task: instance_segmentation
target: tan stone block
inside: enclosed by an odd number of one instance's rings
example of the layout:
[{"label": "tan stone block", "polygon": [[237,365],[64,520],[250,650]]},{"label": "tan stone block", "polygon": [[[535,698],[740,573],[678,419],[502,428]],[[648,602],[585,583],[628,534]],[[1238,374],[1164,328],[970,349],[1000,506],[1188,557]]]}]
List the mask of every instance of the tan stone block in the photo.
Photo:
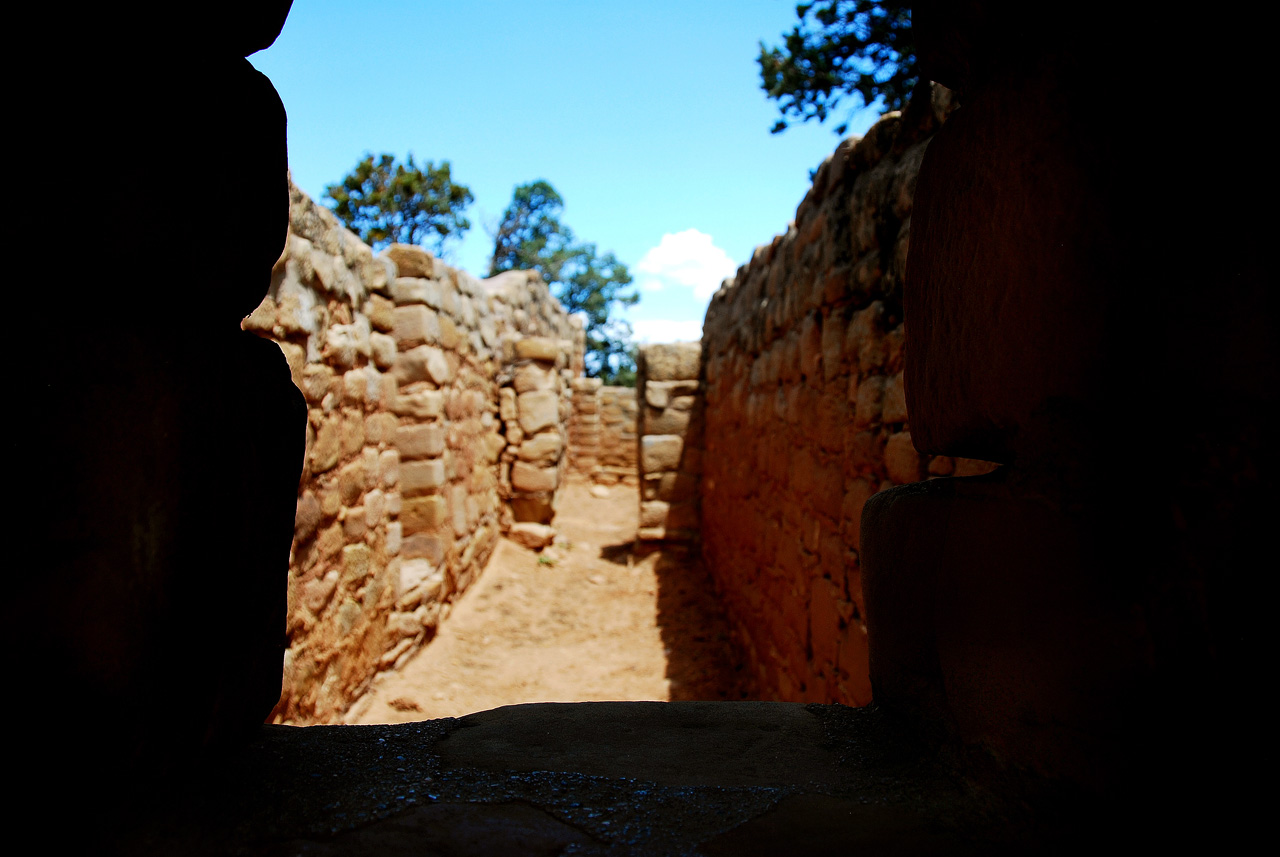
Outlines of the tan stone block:
[{"label": "tan stone block", "polygon": [[677,410],[673,407],[662,410],[650,407],[646,411],[644,432],[649,435],[684,435],[689,425],[691,414],[687,411]]},{"label": "tan stone block", "polygon": [[399,350],[407,350],[419,345],[438,345],[441,337],[441,328],[438,316],[432,309],[420,304],[407,305],[394,308],[392,334]]},{"label": "tan stone block", "polygon": [[447,503],[444,498],[438,495],[433,496],[406,498],[403,502],[400,518],[405,534],[413,534],[438,530],[448,519]]},{"label": "tan stone block", "polygon": [[394,327],[394,317],[395,303],[391,300],[380,295],[374,294],[369,297],[364,309],[373,327],[378,330],[386,332],[392,331]]},{"label": "tan stone block", "polygon": [[393,369],[397,380],[402,386],[419,381],[430,381],[439,386],[446,384],[454,378],[454,371],[441,349],[427,345],[421,345],[414,348],[397,353]]},{"label": "tan stone block", "polygon": [[433,419],[439,417],[443,413],[444,401],[444,396],[442,392],[437,390],[416,390],[396,396],[391,405],[392,411],[397,415],[420,420]]},{"label": "tan stone block", "polygon": [[460,483],[456,483],[449,488],[449,498],[452,524],[455,536],[461,537],[467,533],[468,527],[467,503],[468,499],[466,487]]},{"label": "tan stone block", "polygon": [[438,321],[440,330],[439,337],[439,344],[446,350],[454,351],[458,349],[464,340],[455,323],[448,315],[440,315]]},{"label": "tan stone block", "polygon": [[550,525],[528,522],[514,523],[507,537],[521,545],[532,550],[541,550],[553,542],[555,535],[555,531]]},{"label": "tan stone block", "polygon": [[343,505],[349,506],[354,504],[363,493],[365,485],[365,475],[363,461],[356,460],[346,465],[339,471],[338,480],[338,492]]},{"label": "tan stone block", "polygon": [[447,481],[445,464],[440,458],[422,461],[407,461],[400,464],[400,492],[405,497],[413,497],[437,493]]},{"label": "tan stone block", "polygon": [[563,442],[560,433],[556,431],[546,431],[524,441],[517,452],[518,457],[524,461],[544,465],[550,465],[559,461],[563,448]]},{"label": "tan stone block", "polygon": [[484,459],[487,463],[492,464],[497,462],[506,446],[506,439],[499,433],[495,431],[485,434],[482,441],[484,453]]},{"label": "tan stone block", "polygon": [[894,482],[900,484],[914,482],[920,480],[920,457],[911,440],[910,432],[900,432],[891,436],[886,443],[884,457],[886,470],[890,479]]},{"label": "tan stone block", "polygon": [[529,492],[547,492],[554,491],[558,485],[559,478],[558,467],[539,467],[523,461],[517,461],[512,464],[511,477],[511,484],[518,490]]},{"label": "tan stone block", "polygon": [[510,423],[517,419],[518,411],[516,403],[516,393],[513,388],[508,387],[504,387],[499,390],[499,416],[505,422]]},{"label": "tan stone block", "polygon": [[533,362],[522,364],[516,368],[513,377],[513,385],[516,393],[523,393],[540,390],[550,390],[556,388],[556,373],[551,369]]},{"label": "tan stone block", "polygon": [[356,542],[362,540],[367,530],[366,515],[365,507],[357,507],[349,508],[343,520],[343,531],[345,539],[349,542]]},{"label": "tan stone block", "polygon": [[641,471],[646,474],[669,470],[676,470],[679,466],[683,449],[683,439],[675,435],[646,435],[641,442]]},{"label": "tan stone block", "polygon": [[699,343],[675,343],[642,346],[640,352],[643,363],[646,381],[672,381],[698,379],[700,370],[701,347]]},{"label": "tan stone block", "polygon": [[642,502],[640,508],[639,526],[643,528],[662,527],[666,525],[668,512],[670,507],[667,502],[656,500]]},{"label": "tan stone block", "polygon": [[378,462],[378,481],[385,487],[395,486],[399,481],[400,459],[399,452],[395,450],[385,450],[379,453]]},{"label": "tan stone block", "polygon": [[309,364],[303,368],[300,387],[308,402],[312,404],[318,404],[331,389],[335,375],[333,369],[323,364]]},{"label": "tan stone block", "polygon": [[399,422],[394,414],[383,412],[370,414],[365,417],[365,430],[366,442],[373,445],[377,445],[391,442]]},{"label": "tan stone block", "polygon": [[442,303],[443,291],[441,283],[433,279],[417,277],[402,277],[395,278],[390,285],[390,293],[397,306],[419,304],[423,304],[439,309]]},{"label": "tan stone block", "polygon": [[438,457],[445,452],[445,431],[443,425],[436,423],[428,423],[398,427],[394,436],[394,443],[402,460],[406,460]]},{"label": "tan stone block", "polygon": [[395,339],[387,334],[375,332],[371,334],[370,339],[371,354],[375,364],[379,368],[385,370],[393,368],[398,350]]},{"label": "tan stone block", "polygon": [[528,337],[516,341],[514,347],[515,355],[517,359],[537,360],[551,363],[555,363],[560,353],[560,347],[556,340],[544,337]]},{"label": "tan stone block", "polygon": [[253,312],[242,320],[241,329],[258,334],[270,334],[276,323],[276,303],[268,294]]},{"label": "tan stone block", "polygon": [[322,559],[326,559],[337,554],[345,542],[341,524],[336,522],[321,531],[316,541],[317,551]]},{"label": "tan stone block", "polygon": [[353,369],[344,373],[342,381],[343,398],[344,404],[353,405],[359,405],[364,403],[368,389],[368,377],[363,369]]},{"label": "tan stone block", "polygon": [[340,510],[342,506],[341,499],[336,488],[331,487],[319,490],[318,497],[322,513],[325,519],[333,518]]},{"label": "tan stone block", "polygon": [[398,277],[431,278],[435,276],[436,266],[436,260],[432,253],[419,245],[413,244],[394,243],[385,249],[382,255],[389,259],[395,264]]},{"label": "tan stone block", "polygon": [[365,444],[364,419],[361,413],[353,411],[344,411],[341,418],[340,429],[340,439],[343,456],[352,456],[358,454]]},{"label": "tan stone block", "polygon": [[341,418],[337,415],[331,415],[320,426],[317,432],[316,440],[311,450],[311,471],[316,474],[324,472],[334,467],[340,458],[342,450],[342,433]]},{"label": "tan stone block", "polygon": [[559,397],[555,391],[543,390],[520,394],[517,398],[520,428],[528,434],[535,434],[541,430],[556,425],[559,421]]}]

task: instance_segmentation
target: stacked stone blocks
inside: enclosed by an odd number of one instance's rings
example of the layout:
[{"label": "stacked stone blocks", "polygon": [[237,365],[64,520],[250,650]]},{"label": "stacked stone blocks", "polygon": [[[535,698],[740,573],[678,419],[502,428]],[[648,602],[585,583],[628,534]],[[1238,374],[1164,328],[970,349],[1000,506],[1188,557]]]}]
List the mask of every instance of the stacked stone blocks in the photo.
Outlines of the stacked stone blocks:
[{"label": "stacked stone blocks", "polygon": [[697,539],[699,526],[699,498],[698,483],[702,470],[705,420],[701,380],[701,349],[697,343],[646,345],[640,349],[638,362],[637,413],[638,457],[641,497],[638,537],[641,541],[693,541]]},{"label": "stacked stone blocks", "polygon": [[570,470],[594,482],[605,485],[621,484],[636,485],[638,480],[637,441],[637,396],[635,387],[604,386],[598,378],[578,378],[573,381],[573,410],[570,433]]},{"label": "stacked stone blocks", "polygon": [[759,693],[785,701],[870,703],[865,615],[858,554],[862,508],[868,497],[886,487],[943,475],[967,475],[990,469],[984,462],[919,455],[911,442],[903,383],[904,337],[901,297],[916,175],[930,136],[949,110],[949,94],[937,87],[933,104],[907,126],[897,112],[886,115],[861,138],[847,139],[821,166],[788,231],[762,247],[711,300],[704,327],[706,379],[706,470],[701,485],[703,554],[724,598],[740,646],[754,671]]},{"label": "stacked stone blocks", "polygon": [[502,371],[517,340],[540,336],[563,344],[565,368],[581,370],[582,326],[566,314],[536,274],[513,272],[483,282],[441,263],[421,247],[393,245],[379,256],[291,183],[290,229],[285,250],[275,265],[269,294],[242,326],[278,342],[308,405],[307,448],[298,498],[294,540],[287,577],[289,646],[284,663],[283,693],[272,718],[291,723],[329,722],[339,717],[380,671],[399,666],[432,635],[454,599],[474,581],[510,518],[501,484],[507,442],[498,411]]}]

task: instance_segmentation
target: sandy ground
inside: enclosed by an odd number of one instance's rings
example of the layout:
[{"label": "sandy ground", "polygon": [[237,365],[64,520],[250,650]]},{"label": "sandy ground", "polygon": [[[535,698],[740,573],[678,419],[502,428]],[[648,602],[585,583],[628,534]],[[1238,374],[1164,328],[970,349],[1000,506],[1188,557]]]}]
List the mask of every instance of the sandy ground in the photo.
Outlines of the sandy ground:
[{"label": "sandy ground", "polygon": [[345,718],[348,723],[392,723],[461,715],[514,703],[552,701],[635,700],[716,700],[748,697],[710,578],[697,560],[676,548],[639,554],[634,548],[638,509],[637,489],[613,485],[603,497],[593,495],[589,485],[572,481],[563,492],[554,524],[563,541],[541,555],[502,539],[478,582],[456,602],[437,636],[398,671],[381,675]]}]

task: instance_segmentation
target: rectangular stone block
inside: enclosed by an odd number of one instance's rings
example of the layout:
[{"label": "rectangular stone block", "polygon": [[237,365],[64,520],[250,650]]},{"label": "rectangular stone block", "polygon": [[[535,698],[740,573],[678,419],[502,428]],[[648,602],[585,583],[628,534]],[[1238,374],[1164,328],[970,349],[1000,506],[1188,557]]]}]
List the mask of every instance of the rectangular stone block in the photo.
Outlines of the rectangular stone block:
[{"label": "rectangular stone block", "polygon": [[444,400],[442,391],[432,390],[419,390],[398,395],[391,401],[391,409],[394,414],[421,420],[437,418],[442,414]]},{"label": "rectangular stone block", "polygon": [[555,464],[560,458],[564,447],[560,433],[556,431],[547,431],[525,440],[517,452],[519,458],[524,461],[544,466]]},{"label": "rectangular stone block", "polygon": [[645,433],[653,435],[684,435],[688,428],[690,420],[690,413],[685,410],[678,410],[672,407],[661,410],[650,407],[646,408]]},{"label": "rectangular stone block", "polygon": [[515,342],[514,351],[517,359],[527,359],[555,363],[560,353],[560,348],[557,340],[545,337],[528,337]]},{"label": "rectangular stone block", "polygon": [[641,471],[646,474],[677,469],[680,463],[683,446],[683,439],[676,435],[647,435],[641,439]]},{"label": "rectangular stone block", "polygon": [[400,519],[405,533],[412,534],[438,530],[448,519],[447,503],[443,497],[436,495],[431,496],[408,498],[403,501]]},{"label": "rectangular stone block", "polygon": [[699,375],[701,348],[700,343],[673,343],[642,346],[640,352],[643,363],[643,373],[647,381],[671,381],[697,379]]},{"label": "rectangular stone block", "polygon": [[431,460],[403,462],[400,466],[400,492],[405,497],[414,497],[437,493],[447,481],[445,465],[443,459],[431,459]]},{"label": "rectangular stone block", "polygon": [[445,431],[443,426],[437,423],[430,423],[398,427],[394,442],[402,460],[420,459],[441,456],[445,449]]},{"label": "rectangular stone block", "polygon": [[441,563],[447,548],[447,543],[441,536],[433,534],[421,534],[411,534],[403,537],[400,554],[405,559],[424,558],[435,564]]},{"label": "rectangular stone block", "polygon": [[518,395],[517,400],[520,427],[527,434],[535,434],[545,428],[556,425],[559,421],[559,397],[556,392],[549,390],[541,390]]},{"label": "rectangular stone block", "polygon": [[556,374],[554,369],[532,362],[520,365],[515,370],[513,377],[513,384],[515,391],[519,394],[533,391],[554,389],[556,385]]},{"label": "rectangular stone block", "polygon": [[639,524],[640,528],[662,527],[666,525],[669,503],[654,500],[641,503],[640,510]]},{"label": "rectangular stone block", "polygon": [[517,461],[512,464],[511,479],[512,486],[518,490],[534,493],[554,491],[558,485],[558,467],[539,467],[524,461]]},{"label": "rectangular stone block", "polygon": [[453,368],[440,349],[429,345],[420,345],[407,351],[401,351],[396,356],[393,368],[396,380],[403,386],[420,381],[430,381],[439,386],[445,385],[453,379],[454,373]]},{"label": "rectangular stone block", "polygon": [[397,305],[424,304],[438,309],[441,303],[442,293],[441,284],[437,281],[431,279],[408,277],[397,277],[390,286],[391,295]]}]

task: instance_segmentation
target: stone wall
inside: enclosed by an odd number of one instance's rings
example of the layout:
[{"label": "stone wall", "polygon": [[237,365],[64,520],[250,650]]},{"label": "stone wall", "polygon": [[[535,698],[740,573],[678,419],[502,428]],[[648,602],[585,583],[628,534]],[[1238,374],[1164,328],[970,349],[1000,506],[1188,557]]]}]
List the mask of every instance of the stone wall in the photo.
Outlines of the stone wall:
[{"label": "stone wall", "polygon": [[284,664],[283,694],[272,716],[279,722],[328,722],[341,715],[378,672],[401,664],[433,634],[453,599],[475,580],[502,532],[512,524],[512,467],[520,467],[529,445],[499,414],[502,392],[533,371],[520,361],[529,342],[540,342],[548,362],[549,422],[535,429],[562,437],[569,406],[558,370],[580,373],[583,335],[536,274],[515,271],[484,282],[440,262],[419,246],[394,245],[379,256],[292,184],[288,242],[275,266],[269,294],[242,326],[277,341],[308,404],[307,444],[288,572],[288,647]]},{"label": "stone wall", "polygon": [[638,456],[641,497],[638,537],[639,541],[691,541],[697,539],[699,523],[698,481],[703,467],[704,424],[700,346],[695,343],[646,345],[640,349],[637,362],[638,433],[639,437]]},{"label": "stone wall", "polygon": [[573,380],[573,411],[570,430],[570,470],[595,483],[609,485],[621,483],[635,485],[638,479],[637,444],[637,392],[634,387],[602,386],[600,379],[583,377]]},{"label": "stone wall", "polygon": [[858,556],[860,515],[868,496],[890,486],[945,475],[985,472],[985,463],[919,455],[912,444],[903,387],[904,334],[901,298],[915,181],[929,136],[949,110],[949,94],[938,88],[930,105],[884,116],[862,139],[848,138],[821,166],[788,231],[762,247],[713,297],[706,317],[703,342],[706,390],[706,470],[701,484],[703,549],[761,693],[780,699],[865,704],[870,701],[865,614]]}]

